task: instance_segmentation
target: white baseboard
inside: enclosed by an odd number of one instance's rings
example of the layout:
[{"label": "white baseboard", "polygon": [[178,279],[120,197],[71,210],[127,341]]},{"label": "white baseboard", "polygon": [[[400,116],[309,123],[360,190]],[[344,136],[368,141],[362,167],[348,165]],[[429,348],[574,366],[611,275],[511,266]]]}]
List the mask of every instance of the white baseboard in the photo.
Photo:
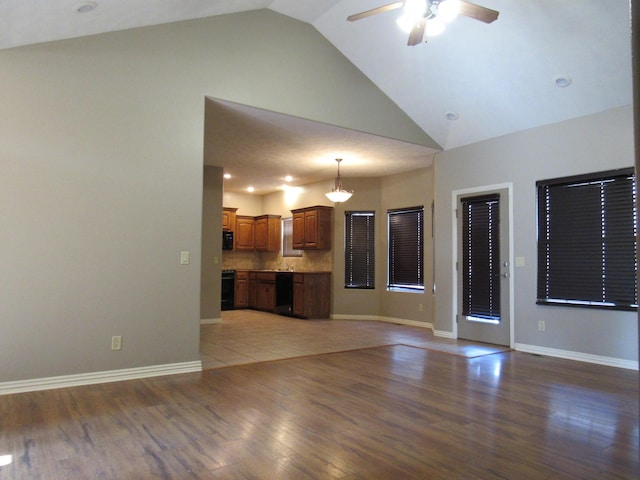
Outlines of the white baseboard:
[{"label": "white baseboard", "polygon": [[176,374],[198,372],[202,371],[202,362],[198,361],[124,369],[44,378],[0,383],[0,395],[46,390],[120,381]]},{"label": "white baseboard", "polygon": [[422,322],[413,320],[375,315],[355,315],[335,314],[331,316],[332,319],[341,320],[377,321],[418,327],[433,330],[433,324],[428,322]]},{"label": "white baseboard", "polygon": [[[639,362],[631,360],[587,354],[578,352],[556,349],[525,344],[516,343],[514,349],[522,352],[542,355],[609,366],[634,370],[639,370]],[[411,320],[373,315],[353,315],[335,314],[330,318],[338,320],[358,320],[379,321],[398,324],[414,326],[431,329],[436,337],[455,339],[453,332],[445,331],[435,330],[432,323],[422,322]]]},{"label": "white baseboard", "polygon": [[455,339],[453,332],[449,331],[443,331],[435,330],[434,328],[434,336],[436,337],[452,339]]},{"label": "white baseboard", "polygon": [[525,344],[516,343],[514,348],[518,351],[528,353],[560,358],[596,364],[634,370],[639,370],[639,361],[627,360],[618,358],[602,356],[571,351],[557,349]]},{"label": "white baseboard", "polygon": [[222,319],[220,318],[210,318],[208,319],[202,319],[200,320],[200,324],[203,325],[218,324],[222,323]]}]

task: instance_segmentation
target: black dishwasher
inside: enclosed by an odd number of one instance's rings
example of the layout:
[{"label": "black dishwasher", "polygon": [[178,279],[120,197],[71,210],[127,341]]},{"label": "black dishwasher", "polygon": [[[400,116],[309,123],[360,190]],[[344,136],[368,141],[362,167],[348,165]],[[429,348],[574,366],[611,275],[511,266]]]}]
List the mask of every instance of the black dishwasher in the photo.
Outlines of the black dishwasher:
[{"label": "black dishwasher", "polygon": [[293,303],[293,273],[289,272],[276,272],[276,311],[278,314],[291,316],[293,311],[292,309]]},{"label": "black dishwasher", "polygon": [[235,270],[222,270],[221,293],[221,310],[232,310],[234,307],[235,276]]}]

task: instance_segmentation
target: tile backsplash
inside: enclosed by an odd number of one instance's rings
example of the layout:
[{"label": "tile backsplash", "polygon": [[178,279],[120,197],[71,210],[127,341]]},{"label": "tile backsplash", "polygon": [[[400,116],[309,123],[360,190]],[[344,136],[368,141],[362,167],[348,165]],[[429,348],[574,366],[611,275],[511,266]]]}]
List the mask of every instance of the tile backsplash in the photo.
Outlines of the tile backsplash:
[{"label": "tile backsplash", "polygon": [[232,251],[224,250],[222,253],[222,269],[249,270],[260,270],[264,269],[275,270],[283,270],[287,267],[293,266],[293,271],[332,271],[332,250],[320,250],[316,251],[312,250],[304,251],[301,257],[282,257],[281,252],[258,252]]}]

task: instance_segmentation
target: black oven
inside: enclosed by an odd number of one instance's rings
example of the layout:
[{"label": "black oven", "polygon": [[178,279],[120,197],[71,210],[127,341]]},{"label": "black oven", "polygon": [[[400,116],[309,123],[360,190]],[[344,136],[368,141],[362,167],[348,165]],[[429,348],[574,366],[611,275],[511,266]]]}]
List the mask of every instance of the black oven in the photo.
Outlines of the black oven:
[{"label": "black oven", "polygon": [[235,276],[235,270],[222,270],[221,295],[221,310],[232,310],[234,307],[234,298]]}]

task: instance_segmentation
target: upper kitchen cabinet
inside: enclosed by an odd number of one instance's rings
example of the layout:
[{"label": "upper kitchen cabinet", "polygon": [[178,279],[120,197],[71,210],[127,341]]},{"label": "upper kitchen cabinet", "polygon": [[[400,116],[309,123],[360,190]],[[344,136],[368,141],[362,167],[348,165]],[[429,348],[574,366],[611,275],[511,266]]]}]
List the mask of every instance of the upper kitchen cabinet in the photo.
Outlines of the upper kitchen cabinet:
[{"label": "upper kitchen cabinet", "polygon": [[236,214],[237,208],[227,208],[223,208],[222,221],[222,227],[223,231],[235,231],[236,221]]},{"label": "upper kitchen cabinet", "polygon": [[235,245],[235,249],[239,251],[251,251],[255,250],[255,222],[254,217],[248,216],[236,215]]},{"label": "upper kitchen cabinet", "polygon": [[281,236],[281,217],[278,215],[263,215],[254,218],[255,222],[255,250],[260,251],[276,252],[280,250]]},{"label": "upper kitchen cabinet", "polygon": [[316,249],[318,250],[331,248],[332,227],[332,215],[333,207],[319,206],[314,206],[300,209],[292,210],[292,240],[294,249]]},{"label": "upper kitchen cabinet", "polygon": [[262,215],[257,217],[240,215],[236,215],[235,225],[235,248],[239,251],[261,251],[276,252],[280,250],[281,238],[281,217],[277,215]]}]

